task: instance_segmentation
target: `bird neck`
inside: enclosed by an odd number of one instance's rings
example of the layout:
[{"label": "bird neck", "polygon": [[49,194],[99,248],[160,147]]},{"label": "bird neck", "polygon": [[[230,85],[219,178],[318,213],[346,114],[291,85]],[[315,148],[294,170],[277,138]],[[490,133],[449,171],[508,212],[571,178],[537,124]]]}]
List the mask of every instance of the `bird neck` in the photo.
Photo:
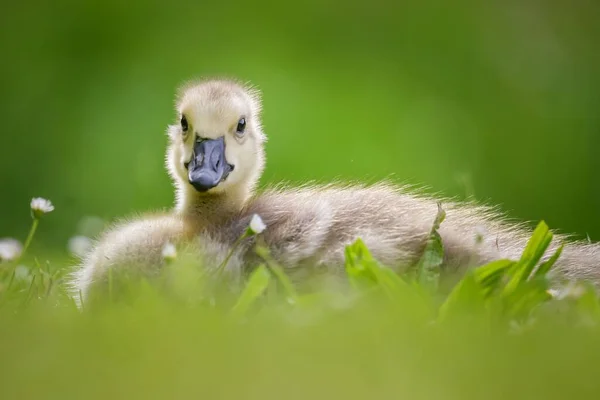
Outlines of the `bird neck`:
[{"label": "bird neck", "polygon": [[181,215],[188,218],[198,219],[207,223],[214,223],[231,218],[234,215],[240,212],[248,200],[251,194],[250,188],[246,188],[241,186],[237,186],[220,193],[197,193],[194,188],[188,187],[180,188],[176,206],[176,212]]}]

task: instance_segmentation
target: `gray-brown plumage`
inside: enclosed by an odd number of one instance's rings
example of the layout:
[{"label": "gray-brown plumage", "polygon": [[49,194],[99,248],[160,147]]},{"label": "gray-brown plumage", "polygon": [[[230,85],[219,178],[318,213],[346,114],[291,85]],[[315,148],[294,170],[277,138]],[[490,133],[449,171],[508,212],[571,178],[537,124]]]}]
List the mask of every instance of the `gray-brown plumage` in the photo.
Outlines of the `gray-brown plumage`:
[{"label": "gray-brown plumage", "polygon": [[[385,183],[367,186],[334,184],[325,186],[281,187],[255,194],[255,188],[264,167],[265,157],[263,149],[266,138],[260,123],[260,99],[256,89],[231,81],[214,79],[192,83],[183,87],[177,100],[178,122],[168,128],[169,144],[165,163],[176,188],[176,207],[172,212],[153,215],[118,224],[101,237],[96,247],[75,274],[74,287],[85,295],[94,284],[104,284],[109,269],[134,269],[137,273],[152,274],[159,270],[162,263],[161,249],[167,241],[188,245],[207,266],[216,266],[224,259],[232,244],[245,230],[253,214],[259,214],[267,225],[263,238],[273,255],[294,279],[301,279],[308,266],[343,272],[344,247],[360,236],[381,263],[397,268],[411,264],[420,257],[437,211],[438,199],[416,194],[412,190]],[[448,216],[439,229],[446,251],[444,266],[449,269],[479,264],[500,258],[518,258],[531,232],[520,225],[507,223],[492,208],[444,201],[443,206]],[[600,251],[598,245],[570,242],[558,263],[558,270],[571,277],[600,281]],[[256,261],[250,239],[241,245],[227,265],[229,270],[241,275]],[[557,247],[564,237],[556,236],[551,250]],[[476,240],[478,235],[483,237],[482,243]]]}]

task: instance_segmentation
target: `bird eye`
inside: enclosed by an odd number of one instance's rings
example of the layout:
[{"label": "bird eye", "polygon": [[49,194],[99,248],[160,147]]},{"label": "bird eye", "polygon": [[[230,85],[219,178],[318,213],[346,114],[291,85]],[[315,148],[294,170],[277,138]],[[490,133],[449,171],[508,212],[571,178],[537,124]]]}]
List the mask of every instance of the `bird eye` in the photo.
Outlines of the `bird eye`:
[{"label": "bird eye", "polygon": [[241,118],[238,122],[236,130],[236,132],[238,135],[242,135],[244,133],[246,126],[246,122],[245,118]]},{"label": "bird eye", "polygon": [[188,124],[187,120],[185,116],[182,116],[181,121],[181,126],[184,133],[188,131]]}]

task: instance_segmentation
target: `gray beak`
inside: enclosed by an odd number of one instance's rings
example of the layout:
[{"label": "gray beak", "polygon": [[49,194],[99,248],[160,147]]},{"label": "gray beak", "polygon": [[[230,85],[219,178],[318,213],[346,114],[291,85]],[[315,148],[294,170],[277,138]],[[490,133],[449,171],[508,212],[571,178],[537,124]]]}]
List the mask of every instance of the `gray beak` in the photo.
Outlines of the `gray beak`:
[{"label": "gray beak", "polygon": [[225,155],[225,147],[224,136],[217,139],[208,139],[195,142],[191,162],[187,165],[189,181],[197,191],[204,192],[217,186],[220,182],[224,181],[233,169],[232,165],[228,164]]}]

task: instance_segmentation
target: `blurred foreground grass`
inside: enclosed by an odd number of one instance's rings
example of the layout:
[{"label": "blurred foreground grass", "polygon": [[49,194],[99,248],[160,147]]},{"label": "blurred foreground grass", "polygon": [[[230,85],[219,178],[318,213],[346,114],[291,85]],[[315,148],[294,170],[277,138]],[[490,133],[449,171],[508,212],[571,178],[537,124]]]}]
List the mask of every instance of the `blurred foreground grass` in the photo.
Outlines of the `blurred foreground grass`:
[{"label": "blurred foreground grass", "polygon": [[470,272],[448,292],[440,289],[439,261],[444,249],[436,230],[444,215],[441,209],[421,262],[402,278],[379,265],[359,239],[346,249],[346,285],[332,285],[311,293],[299,293],[262,248],[256,250],[266,262],[255,269],[239,292],[216,290],[224,288],[181,253],[165,270],[168,292],[147,283],[129,283],[126,301],[117,302],[109,295],[92,309],[86,305],[81,313],[65,293],[63,269],[41,262],[27,274],[17,268],[18,260],[1,264],[0,319],[0,392],[3,399],[43,398],[48,399],[164,398],[325,399],[403,398],[416,399],[594,398],[598,394],[597,366],[600,359],[600,304],[593,288],[573,281],[555,291],[549,290],[548,274],[556,257],[540,264],[540,258],[553,237],[544,223],[539,224],[520,260],[501,260]]}]

